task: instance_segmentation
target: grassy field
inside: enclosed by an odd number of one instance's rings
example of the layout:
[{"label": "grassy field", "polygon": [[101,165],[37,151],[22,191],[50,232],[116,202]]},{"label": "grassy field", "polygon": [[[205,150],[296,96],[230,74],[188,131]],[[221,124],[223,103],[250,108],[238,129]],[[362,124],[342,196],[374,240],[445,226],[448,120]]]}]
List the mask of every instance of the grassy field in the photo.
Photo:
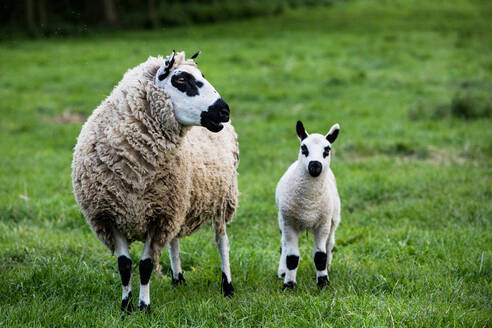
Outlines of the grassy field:
[{"label": "grassy field", "polygon": [[[487,1],[387,1],[353,0],[329,8],[292,10],[281,16],[207,26],[109,34],[88,38],[10,41],[0,44],[0,277],[0,327],[30,326],[153,326],[308,327],[492,327],[492,24],[492,4]],[[84,120],[128,70],[152,55],[169,53],[173,48],[191,53],[202,50],[198,66],[231,106],[232,119],[239,136],[241,155],[239,171],[240,207],[228,230],[231,243],[231,265],[236,296],[225,300],[220,293],[220,263],[212,229],[207,227],[182,241],[182,255],[187,285],[171,288],[169,258],[161,257],[164,275],[151,277],[152,317],[137,313],[121,322],[119,310],[121,290],[116,261],[91,232],[73,199],[70,180],[72,151]],[[274,191],[277,181],[298,154],[295,122],[301,118],[309,132],[326,132],[335,121],[342,126],[332,163],[342,202],[342,221],[338,231],[330,288],[318,290],[314,281],[315,271],[311,258],[313,236],[302,234],[298,289],[284,292],[276,276],[279,242]],[[143,244],[135,243],[130,251],[135,264]],[[134,274],[133,283],[138,291],[138,274]]]}]

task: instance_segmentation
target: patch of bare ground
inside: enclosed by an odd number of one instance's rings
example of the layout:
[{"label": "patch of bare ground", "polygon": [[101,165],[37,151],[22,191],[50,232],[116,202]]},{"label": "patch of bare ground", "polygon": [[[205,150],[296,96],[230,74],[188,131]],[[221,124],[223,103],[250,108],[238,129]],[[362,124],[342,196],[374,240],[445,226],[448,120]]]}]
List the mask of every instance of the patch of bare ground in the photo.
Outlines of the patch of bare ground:
[{"label": "patch of bare ground", "polygon": [[403,154],[399,153],[382,152],[376,151],[372,153],[362,152],[360,153],[354,150],[350,150],[339,156],[348,162],[357,163],[373,159],[377,157],[393,158],[398,163],[418,162],[431,164],[444,167],[470,165],[477,167],[483,163],[483,156],[480,154],[469,155],[469,151],[466,145],[463,150],[458,152],[447,149],[435,147],[426,147],[424,152],[412,152]]},{"label": "patch of bare ground", "polygon": [[86,116],[79,113],[73,112],[69,110],[65,110],[62,114],[49,118],[49,122],[57,124],[62,124],[79,123],[83,123],[85,122],[87,118]]}]

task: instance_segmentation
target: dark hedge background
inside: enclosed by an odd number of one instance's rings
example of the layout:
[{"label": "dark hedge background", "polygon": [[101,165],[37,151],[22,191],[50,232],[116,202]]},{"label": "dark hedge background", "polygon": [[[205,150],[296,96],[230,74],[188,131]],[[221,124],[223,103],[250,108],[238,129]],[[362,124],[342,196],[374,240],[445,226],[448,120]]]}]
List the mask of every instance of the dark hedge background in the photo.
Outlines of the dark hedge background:
[{"label": "dark hedge background", "polygon": [[148,29],[199,23],[206,23],[253,17],[263,15],[272,15],[279,14],[291,8],[307,6],[327,6],[338,0],[171,0],[146,0],[142,1],[122,0],[59,0],[55,1],[43,0],[2,0],[0,6],[0,31],[2,37],[11,37],[21,34],[33,36],[58,36],[78,34],[84,34],[103,29]]}]

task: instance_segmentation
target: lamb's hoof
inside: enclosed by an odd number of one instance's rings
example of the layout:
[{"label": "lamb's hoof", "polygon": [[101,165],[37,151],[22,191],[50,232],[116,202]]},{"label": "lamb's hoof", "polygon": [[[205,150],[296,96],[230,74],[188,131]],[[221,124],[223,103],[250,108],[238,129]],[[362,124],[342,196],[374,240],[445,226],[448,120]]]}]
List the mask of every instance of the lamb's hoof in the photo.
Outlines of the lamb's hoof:
[{"label": "lamb's hoof", "polygon": [[186,281],[182,273],[180,273],[179,272],[178,277],[176,280],[173,276],[172,280],[172,284],[173,286],[184,285],[186,284]]},{"label": "lamb's hoof", "polygon": [[145,304],[144,302],[140,301],[139,304],[139,310],[141,311],[145,311],[145,314],[149,315],[151,313],[151,309],[150,304]]},{"label": "lamb's hoof", "polygon": [[284,291],[286,289],[291,289],[291,290],[295,288],[296,287],[296,283],[292,281],[288,281],[290,282],[284,283],[283,287]]},{"label": "lamb's hoof", "polygon": [[225,274],[223,272],[222,275],[222,283],[221,288],[224,295],[224,297],[228,297],[230,298],[234,296],[234,287],[233,287],[231,282],[227,282],[227,278]]},{"label": "lamb's hoof", "polygon": [[317,278],[317,286],[320,288],[324,288],[326,286],[330,285],[330,281],[327,276],[321,276]]},{"label": "lamb's hoof", "polygon": [[130,315],[133,310],[132,294],[133,293],[129,292],[128,297],[124,299],[122,299],[121,307],[121,311],[122,315]]}]

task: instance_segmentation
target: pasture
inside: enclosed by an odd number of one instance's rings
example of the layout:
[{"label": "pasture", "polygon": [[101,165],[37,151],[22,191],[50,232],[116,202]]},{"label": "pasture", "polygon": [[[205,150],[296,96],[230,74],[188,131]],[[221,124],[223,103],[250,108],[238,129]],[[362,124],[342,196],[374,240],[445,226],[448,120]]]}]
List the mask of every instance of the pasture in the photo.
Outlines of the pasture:
[{"label": "pasture", "polygon": [[[0,327],[41,326],[258,327],[492,327],[492,24],[492,3],[478,0],[430,1],[386,1],[356,0],[339,2],[330,7],[289,10],[281,15],[212,25],[188,26],[150,31],[111,32],[76,38],[2,41],[0,49]],[[186,51],[189,55],[200,49],[199,67],[231,107],[231,118],[239,136],[240,154],[239,178],[240,206],[228,230],[231,246],[231,271],[236,294],[232,300],[220,295],[220,262],[212,228],[206,227],[181,242],[181,256],[188,285],[172,287],[167,252],[161,257],[162,275],[151,275],[152,316],[136,312],[121,322],[119,309],[121,292],[116,260],[90,230],[74,201],[70,179],[72,151],[84,120],[110,92],[128,68],[133,67],[151,55],[167,55],[173,49]],[[343,208],[330,276],[332,285],[322,291],[316,287],[314,265],[311,258],[313,235],[303,234],[300,240],[301,257],[296,290],[284,292],[276,276],[280,235],[278,231],[274,193],[277,180],[296,158],[299,145],[294,128],[300,118],[309,132],[325,133],[337,121],[341,127],[331,166],[337,181]],[[134,262],[133,284],[138,292],[138,260],[143,244],[135,242],[130,253]]]}]

